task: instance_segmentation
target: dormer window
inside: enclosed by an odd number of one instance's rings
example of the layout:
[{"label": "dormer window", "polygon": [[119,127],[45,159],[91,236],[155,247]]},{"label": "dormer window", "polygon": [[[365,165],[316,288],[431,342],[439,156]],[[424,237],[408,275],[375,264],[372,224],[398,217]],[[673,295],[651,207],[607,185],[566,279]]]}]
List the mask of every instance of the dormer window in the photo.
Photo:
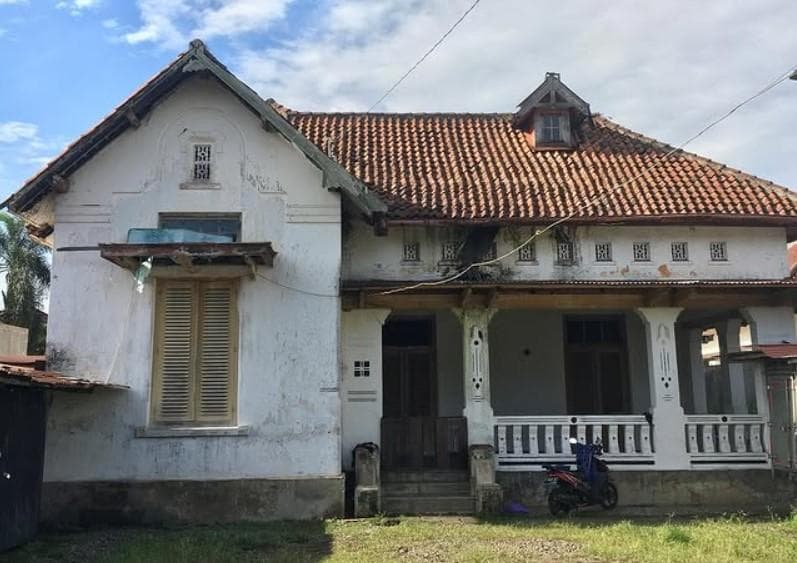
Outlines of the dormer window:
[{"label": "dormer window", "polygon": [[564,140],[562,135],[561,124],[562,118],[558,115],[542,115],[541,132],[541,141],[544,143],[560,143]]}]

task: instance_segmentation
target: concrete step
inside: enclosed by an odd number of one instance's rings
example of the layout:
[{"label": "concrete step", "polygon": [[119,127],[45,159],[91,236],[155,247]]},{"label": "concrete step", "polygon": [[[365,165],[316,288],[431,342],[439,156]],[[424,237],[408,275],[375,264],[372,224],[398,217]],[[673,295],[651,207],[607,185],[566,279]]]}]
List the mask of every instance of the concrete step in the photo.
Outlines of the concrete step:
[{"label": "concrete step", "polygon": [[424,515],[457,514],[466,515],[474,513],[475,502],[472,496],[382,496],[382,510],[385,514],[396,515]]},{"label": "concrete step", "polygon": [[467,471],[461,470],[391,470],[387,471],[382,471],[381,480],[382,484],[391,483],[424,482],[469,482],[469,475]]},{"label": "concrete step", "polygon": [[382,494],[387,496],[470,496],[470,483],[467,481],[405,481],[403,482],[387,482],[382,485]]}]

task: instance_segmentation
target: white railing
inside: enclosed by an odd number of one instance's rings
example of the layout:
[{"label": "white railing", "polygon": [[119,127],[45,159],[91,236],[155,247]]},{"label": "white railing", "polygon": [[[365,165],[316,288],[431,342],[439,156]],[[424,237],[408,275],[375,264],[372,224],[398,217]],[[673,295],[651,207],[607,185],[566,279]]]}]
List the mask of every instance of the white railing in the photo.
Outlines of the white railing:
[{"label": "white railing", "polygon": [[564,415],[560,416],[529,416],[495,417],[495,445],[501,470],[526,470],[540,467],[546,463],[573,463],[575,458],[570,440],[571,436],[583,443],[593,443],[600,440],[604,448],[604,459],[616,468],[623,466],[632,468],[653,463],[652,427],[643,415],[602,416],[592,415],[575,416]]},{"label": "white railing", "polygon": [[769,427],[764,417],[756,415],[728,415],[687,415],[685,428],[687,449],[692,465],[729,464],[768,464]]}]

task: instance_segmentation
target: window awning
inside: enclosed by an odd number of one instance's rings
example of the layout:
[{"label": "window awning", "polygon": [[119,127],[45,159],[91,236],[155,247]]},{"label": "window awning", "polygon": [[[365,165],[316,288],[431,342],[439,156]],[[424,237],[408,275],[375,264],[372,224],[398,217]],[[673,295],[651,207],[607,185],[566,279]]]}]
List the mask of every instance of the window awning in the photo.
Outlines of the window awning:
[{"label": "window awning", "polygon": [[99,245],[101,257],[125,269],[135,272],[143,263],[151,258],[153,267],[170,266],[178,266],[190,269],[196,269],[206,266],[242,266],[248,268],[259,266],[273,266],[273,261],[276,254],[270,242],[252,242],[248,243],[153,243],[142,244],[132,243],[112,243]]}]

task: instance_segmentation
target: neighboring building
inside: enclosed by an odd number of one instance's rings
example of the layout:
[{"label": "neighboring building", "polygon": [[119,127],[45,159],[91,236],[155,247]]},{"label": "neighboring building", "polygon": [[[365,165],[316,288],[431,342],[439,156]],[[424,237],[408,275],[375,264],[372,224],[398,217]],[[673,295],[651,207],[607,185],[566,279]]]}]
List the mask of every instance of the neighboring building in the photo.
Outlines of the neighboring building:
[{"label": "neighboring building", "polygon": [[[692,154],[678,152],[591,113],[589,106],[551,73],[513,114],[376,114],[296,112],[262,99],[233,76],[198,41],[5,202],[54,248],[48,348],[51,370],[130,387],[128,391],[82,397],[56,396],[49,418],[43,510],[47,519],[73,520],[110,513],[132,519],[228,520],[342,514],[345,471],[351,470],[353,447],[369,441],[381,445],[382,480],[373,474],[374,508],[388,511],[465,511],[486,506],[481,494],[502,485],[505,498],[540,505],[542,463],[573,460],[567,439],[603,440],[626,507],[691,510],[783,503],[782,482],[769,479],[768,404],[762,375],[735,383],[734,412],[710,413],[702,351],[704,330],[719,330],[722,355],[738,350],[739,327],[748,324],[753,344],[796,342],[793,315],[796,281],[789,279],[784,246],[797,234],[797,198],[786,189]],[[423,487],[427,469],[447,469],[448,487]],[[477,267],[452,281],[443,280],[476,260],[506,256],[500,263]],[[467,465],[485,462],[472,488],[459,482]],[[569,220],[524,245],[534,232],[564,217]],[[422,480],[414,496],[399,485],[404,477]]]},{"label": "neighboring building", "polygon": [[23,356],[27,354],[28,342],[28,329],[26,328],[0,323],[0,356],[11,356],[18,355]]}]

